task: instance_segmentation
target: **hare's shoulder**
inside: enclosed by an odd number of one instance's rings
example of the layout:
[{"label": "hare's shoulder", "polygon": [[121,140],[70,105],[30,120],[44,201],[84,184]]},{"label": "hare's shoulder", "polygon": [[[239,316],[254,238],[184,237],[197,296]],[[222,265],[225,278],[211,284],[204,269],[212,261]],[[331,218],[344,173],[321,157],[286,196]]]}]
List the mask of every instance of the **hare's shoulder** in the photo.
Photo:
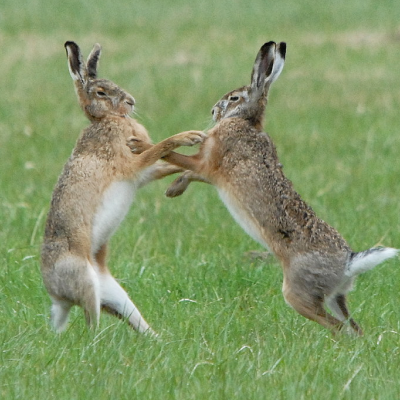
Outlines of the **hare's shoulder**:
[{"label": "hare's shoulder", "polygon": [[149,135],[145,127],[136,120],[130,117],[125,117],[125,128],[127,132],[128,137],[133,136],[145,142],[151,143],[151,140]]},{"label": "hare's shoulder", "polygon": [[115,142],[124,141],[129,137],[134,136],[141,140],[148,142],[151,142],[148,132],[144,126],[134,119],[128,116],[123,116],[111,115],[93,123],[84,130],[80,139],[87,140],[93,139],[96,140]]}]

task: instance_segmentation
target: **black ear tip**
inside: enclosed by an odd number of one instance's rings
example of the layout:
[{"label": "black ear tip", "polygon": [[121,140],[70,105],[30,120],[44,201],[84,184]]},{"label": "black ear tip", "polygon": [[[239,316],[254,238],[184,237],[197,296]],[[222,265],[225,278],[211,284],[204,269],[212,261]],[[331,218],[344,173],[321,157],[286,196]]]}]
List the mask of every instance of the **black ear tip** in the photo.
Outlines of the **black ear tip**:
[{"label": "black ear tip", "polygon": [[287,45],[286,44],[285,42],[281,42],[279,45],[279,52],[282,58],[285,58]]},{"label": "black ear tip", "polygon": [[259,49],[263,52],[267,52],[270,48],[271,47],[276,45],[277,44],[273,41],[270,41],[266,43],[260,48],[262,49]]},{"label": "black ear tip", "polygon": [[74,53],[79,53],[79,51],[80,51],[78,46],[75,42],[71,41],[66,41],[64,45],[65,48],[68,54],[68,50],[69,50]]},{"label": "black ear tip", "polygon": [[66,41],[64,45],[65,48],[72,46],[75,47],[77,46],[75,42],[71,41]]}]

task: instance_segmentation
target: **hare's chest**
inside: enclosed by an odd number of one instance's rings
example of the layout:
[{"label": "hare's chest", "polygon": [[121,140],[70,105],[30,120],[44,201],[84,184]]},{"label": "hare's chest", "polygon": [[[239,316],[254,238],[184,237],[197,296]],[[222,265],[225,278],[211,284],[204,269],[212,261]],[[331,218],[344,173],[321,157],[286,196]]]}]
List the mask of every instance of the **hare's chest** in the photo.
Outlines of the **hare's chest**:
[{"label": "hare's chest", "polygon": [[240,204],[240,202],[230,191],[220,187],[217,189],[220,197],[234,219],[242,228],[248,235],[263,246],[268,249],[268,245],[265,241],[261,226],[250,213],[246,205]]},{"label": "hare's chest", "polygon": [[102,245],[106,243],[118,227],[125,217],[134,199],[137,187],[136,183],[132,181],[121,181],[119,182],[113,182],[105,191],[101,201],[95,213],[92,225],[92,250],[95,254],[99,250]]}]

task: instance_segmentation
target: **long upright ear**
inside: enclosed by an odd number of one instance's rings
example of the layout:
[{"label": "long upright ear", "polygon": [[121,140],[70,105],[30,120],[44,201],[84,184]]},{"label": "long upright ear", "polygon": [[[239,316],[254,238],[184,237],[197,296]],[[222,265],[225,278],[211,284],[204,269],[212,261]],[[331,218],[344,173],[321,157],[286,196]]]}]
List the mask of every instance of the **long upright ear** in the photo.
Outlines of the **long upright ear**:
[{"label": "long upright ear", "polygon": [[254,64],[252,73],[251,78],[251,87],[256,90],[262,89],[264,86],[264,82],[266,78],[271,74],[274,63],[275,55],[275,50],[276,46],[275,42],[271,41],[262,46],[258,53]]},{"label": "long upright ear", "polygon": [[72,78],[75,82],[80,82],[84,86],[87,81],[87,69],[85,64],[79,47],[76,43],[71,41],[67,41],[64,45],[67,53],[69,71]]},{"label": "long upright ear", "polygon": [[264,87],[266,89],[268,89],[271,85],[279,76],[283,69],[285,61],[286,51],[286,44],[285,42],[281,42],[276,46],[275,57],[275,61],[274,61],[271,73],[267,76],[265,80]]},{"label": "long upright ear", "polygon": [[88,57],[87,62],[87,69],[89,78],[93,78],[93,79],[97,77],[97,69],[99,60],[101,53],[101,46],[97,43],[96,43]]}]

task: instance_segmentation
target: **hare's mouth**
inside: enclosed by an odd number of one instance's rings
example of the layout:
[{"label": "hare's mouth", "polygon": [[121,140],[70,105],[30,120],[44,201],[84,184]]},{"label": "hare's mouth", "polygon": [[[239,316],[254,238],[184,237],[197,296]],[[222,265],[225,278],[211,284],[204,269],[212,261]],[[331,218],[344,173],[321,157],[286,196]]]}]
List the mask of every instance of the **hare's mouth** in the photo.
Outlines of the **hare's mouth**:
[{"label": "hare's mouth", "polygon": [[128,114],[132,113],[134,110],[134,105],[135,105],[134,101],[126,100],[124,103],[124,111],[123,113],[127,115]]},{"label": "hare's mouth", "polygon": [[220,107],[216,106],[214,106],[211,112],[212,114],[212,118],[214,122],[218,122],[221,117],[221,111],[222,111]]}]

